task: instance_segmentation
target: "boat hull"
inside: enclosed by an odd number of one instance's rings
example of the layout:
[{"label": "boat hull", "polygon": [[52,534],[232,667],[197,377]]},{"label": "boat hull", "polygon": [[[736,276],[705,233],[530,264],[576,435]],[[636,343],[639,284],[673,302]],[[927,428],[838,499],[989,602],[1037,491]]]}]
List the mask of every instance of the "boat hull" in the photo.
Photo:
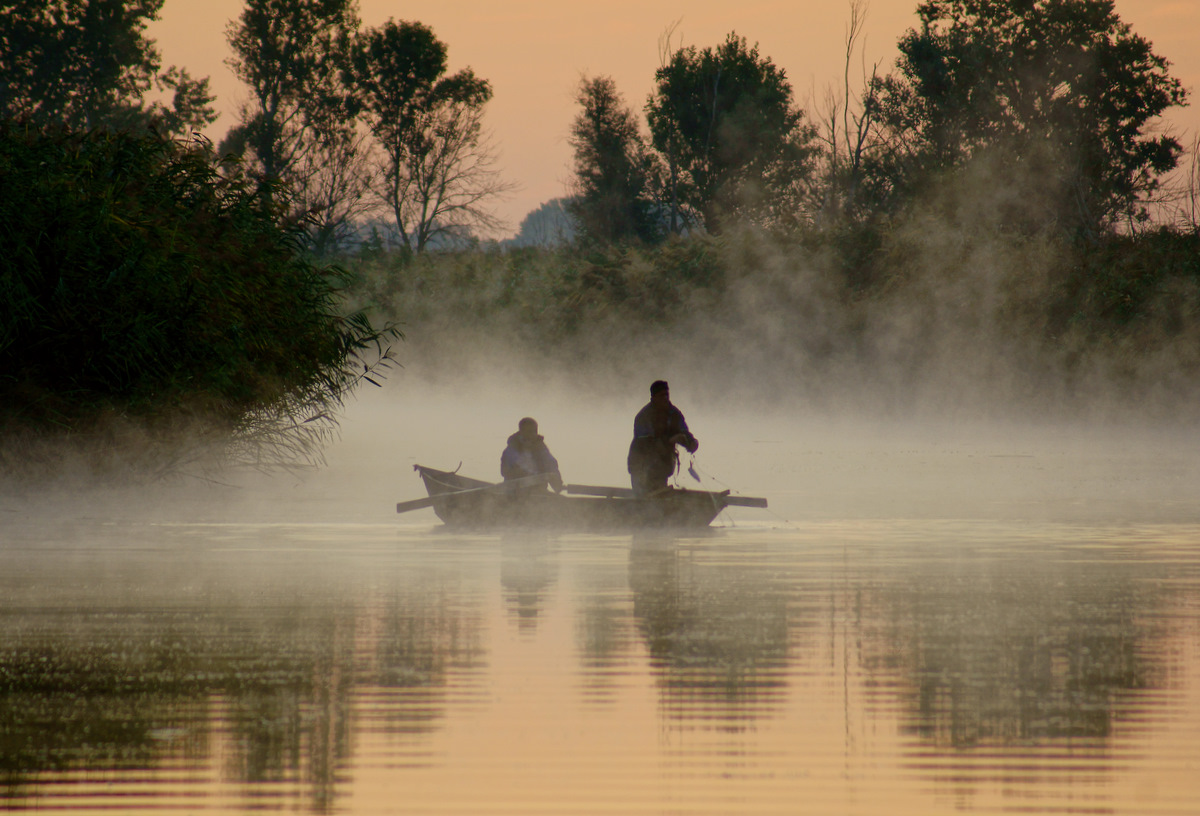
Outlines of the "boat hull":
[{"label": "boat hull", "polygon": [[447,526],[471,529],[515,528],[546,528],[558,530],[594,532],[635,530],[649,528],[675,528],[688,529],[707,528],[727,505],[725,494],[675,489],[651,498],[571,496],[556,494],[541,486],[534,489],[507,489],[503,483],[496,484],[461,476],[457,474],[416,465],[414,469],[420,474],[432,502],[435,513]]}]

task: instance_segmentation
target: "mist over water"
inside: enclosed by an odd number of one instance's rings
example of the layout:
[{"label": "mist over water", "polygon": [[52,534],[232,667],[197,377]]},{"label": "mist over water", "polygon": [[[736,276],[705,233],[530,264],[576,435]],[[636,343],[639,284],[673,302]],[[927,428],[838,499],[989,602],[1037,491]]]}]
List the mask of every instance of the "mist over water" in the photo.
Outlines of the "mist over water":
[{"label": "mist over water", "polygon": [[[1078,261],[1052,226],[1036,234],[1037,180],[1013,178],[1009,164],[978,161],[868,237],[881,245],[861,252],[816,229],[787,246],[752,230],[662,248],[666,260],[625,247],[579,265],[486,253],[368,269],[407,334],[391,376],[351,398],[321,467],[263,473],[183,467],[164,481],[74,473],[40,482],[0,473],[0,809],[46,813],[112,812],[522,814],[899,814],[1102,813],[1124,816],[1195,814],[1200,796],[1200,478],[1197,286],[1184,274],[1163,278],[1129,326],[1105,319],[1123,292],[1063,281]],[[624,486],[632,419],[661,377],[701,443],[675,483],[766,498],[769,509],[728,508],[708,535],[448,531],[428,509],[397,515],[396,502],[424,496],[416,463],[498,482],[500,450],[522,416],[534,416],[568,483]]]},{"label": "mist over water", "polygon": [[[430,509],[396,518],[394,503],[425,494],[412,465],[421,464],[498,482],[500,452],[522,416],[534,416],[568,483],[627,486],[625,460],[634,414],[648,399],[648,383],[661,376],[671,381],[673,398],[702,444],[693,458],[684,454],[675,485],[767,497],[770,511],[730,508],[724,523],[784,526],[813,520],[854,518],[1178,522],[1199,521],[1200,468],[1195,425],[1184,418],[1140,418],[1128,411],[1101,419],[1048,414],[1041,420],[1024,410],[946,411],[879,412],[877,403],[846,401],[833,410],[816,406],[798,392],[770,402],[743,386],[723,387],[724,367],[698,373],[671,361],[636,378],[599,377],[593,384],[581,372],[507,368],[494,361],[460,367],[461,380],[442,374],[432,379],[413,367],[400,368],[379,388],[365,386],[347,404],[337,440],[327,447],[323,466],[274,473],[184,471],[164,481],[132,484],[77,481],[9,485],[2,497],[4,519],[146,519],[348,521],[436,525]],[[699,483],[686,472],[689,465],[702,477]]]},{"label": "mist over water", "polygon": [[[756,349],[672,338],[658,361],[614,340],[603,366],[530,363],[498,341],[486,346],[413,331],[383,388],[364,387],[349,403],[323,467],[287,473],[182,473],[164,482],[13,484],[0,493],[0,795],[6,809],[57,813],[120,809],[135,800],[148,811],[282,809],[310,813],[775,813],[806,803],[818,812],[879,815],[1096,809],[1131,816],[1186,813],[1200,794],[1190,759],[1200,751],[1200,666],[1194,636],[1200,621],[1200,463],[1188,414],[1130,410],[1035,411],[976,392],[1004,362],[965,372],[953,388],[920,366],[909,389],[820,366],[821,382],[796,375],[805,366]],[[728,508],[710,536],[493,534],[446,531],[429,509],[396,515],[395,502],[424,496],[414,463],[498,481],[500,450],[522,416],[535,416],[567,482],[622,486],[633,417],[661,376],[702,444],[676,483],[768,498],[769,509]]]},{"label": "mist over water", "polygon": [[[648,397],[648,383],[661,376],[672,382],[672,399],[684,412],[701,445],[694,457],[683,456],[677,486],[722,489],[770,499],[769,513],[732,507],[729,522],[780,525],[819,519],[857,518],[1173,522],[1194,523],[1200,514],[1192,499],[1200,484],[1195,425],[1185,419],[1139,418],[1129,412],[1074,420],[1062,414],[1035,415],[997,405],[985,413],[951,409],[941,416],[928,408],[905,416],[846,401],[833,410],[814,407],[797,393],[770,403],[749,389],[725,386],[720,365],[701,375],[671,363],[621,384],[609,377],[589,385],[578,372],[474,371],[467,381],[431,385],[405,370],[383,389],[365,391],[348,411],[341,442],[329,451],[329,474],[314,474],[312,483],[326,483],[353,495],[352,484],[381,498],[420,496],[420,483],[410,466],[418,463],[486,479],[498,479],[499,452],[521,416],[535,416],[569,483],[627,485],[625,460],[634,415]],[[698,483],[686,472],[689,463],[703,479]]]}]

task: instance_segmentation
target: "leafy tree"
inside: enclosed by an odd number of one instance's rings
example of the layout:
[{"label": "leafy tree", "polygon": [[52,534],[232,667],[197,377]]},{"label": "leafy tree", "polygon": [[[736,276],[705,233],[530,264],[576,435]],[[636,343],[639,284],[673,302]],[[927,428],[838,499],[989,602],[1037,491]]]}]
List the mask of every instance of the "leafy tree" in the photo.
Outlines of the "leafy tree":
[{"label": "leafy tree", "polygon": [[1157,187],[1159,176],[1175,167],[1182,147],[1169,135],[1148,133],[1150,122],[1169,107],[1185,103],[1185,90],[1167,71],[1169,63],[1117,16],[1111,0],[926,0],[918,9],[922,26],[902,36],[896,72],[873,83],[872,92],[884,130],[886,148],[877,158],[873,172],[878,196],[887,203],[905,200],[934,174],[982,158],[1003,165],[1005,177],[1027,180],[1038,196],[1021,196],[1011,216],[1026,223],[1053,220],[1074,231],[1092,234],[1138,211],[1138,203]]},{"label": "leafy tree", "polygon": [[297,208],[312,221],[312,247],[319,255],[334,248],[348,236],[351,220],[366,209],[367,168],[363,134],[357,130],[355,102],[344,81],[351,39],[358,24],[354,0],[249,0],[239,19],[229,25],[228,38],[235,55],[228,63],[251,90],[251,101],[240,111],[240,120],[221,145],[222,152],[244,153],[266,180],[285,179],[295,192]]},{"label": "leafy tree", "polygon": [[302,420],[327,414],[362,377],[358,356],[392,330],[375,331],[362,315],[345,316],[341,311],[339,271],[313,265],[298,249],[296,226],[285,218],[285,194],[265,196],[261,187],[233,168],[218,169],[209,150],[151,134],[98,131],[53,135],[0,122],[0,160],[7,181],[0,188],[0,255],[7,260],[0,270],[0,431],[17,436],[26,431],[90,432],[111,416],[169,426],[183,415],[222,433],[262,435],[279,422],[301,436],[321,426]]},{"label": "leafy tree", "polygon": [[410,251],[420,253],[438,239],[463,239],[472,229],[495,227],[497,222],[484,208],[486,201],[508,190],[495,169],[495,156],[483,130],[482,110],[493,94],[489,83],[467,69],[447,77],[447,49],[430,28],[418,22],[389,22],[362,34],[353,52],[351,72],[357,99],[368,122],[382,158],[374,192],[393,215],[402,244]]},{"label": "leafy tree", "polygon": [[570,142],[574,152],[575,193],[568,205],[584,237],[603,242],[617,242],[632,238],[647,241],[656,240],[660,232],[657,207],[650,193],[651,158],[641,137],[634,113],[625,104],[612,79],[608,77],[581,80],[576,100],[582,109],[573,123]]},{"label": "leafy tree", "polygon": [[785,73],[732,32],[720,47],[698,50],[693,46],[677,50],[656,73],[656,88],[645,107],[654,147],[664,156],[670,175],[668,195],[684,210],[698,213],[709,233],[718,233],[725,216],[738,215],[761,220],[782,216],[793,205],[798,206],[797,188],[807,176],[813,130],[804,123],[803,112],[793,104],[792,90]]},{"label": "leafy tree", "polygon": [[194,80],[186,69],[172,66],[155,79],[158,90],[171,93],[171,105],[167,106],[156,103],[150,109],[150,120],[161,134],[181,137],[186,137],[212,123],[217,117],[214,106],[215,98],[208,90],[208,78]]},{"label": "leafy tree", "polygon": [[352,0],[249,0],[239,19],[228,26],[227,35],[235,56],[227,61],[238,77],[250,87],[252,99],[238,128],[266,177],[276,179],[286,177],[301,153],[309,146],[304,137],[310,124],[325,125],[343,101],[338,95],[336,81],[340,71],[338,46],[357,25]]},{"label": "leafy tree", "polygon": [[[173,67],[161,72],[161,58],[153,42],[144,37],[146,24],[156,19],[165,0],[18,0],[0,5],[0,116],[41,126],[61,126],[75,130],[98,127],[123,128],[152,125],[166,133],[182,135],[211,123],[216,118],[207,78],[193,79],[186,71]],[[144,96],[154,88],[172,94],[172,104],[147,103]]]}]

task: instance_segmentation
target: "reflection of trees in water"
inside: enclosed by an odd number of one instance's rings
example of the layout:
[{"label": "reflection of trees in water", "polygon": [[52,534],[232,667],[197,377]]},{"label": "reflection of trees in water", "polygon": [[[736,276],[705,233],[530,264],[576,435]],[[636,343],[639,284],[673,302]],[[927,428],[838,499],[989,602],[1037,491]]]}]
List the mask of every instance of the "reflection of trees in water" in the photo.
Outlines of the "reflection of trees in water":
[{"label": "reflection of trees in water", "polygon": [[635,622],[647,645],[663,696],[664,714],[675,719],[704,718],[720,721],[725,728],[739,729],[752,720],[771,713],[782,701],[788,642],[787,599],[761,565],[704,564],[682,553],[670,542],[635,540],[630,556],[629,581],[633,593]]},{"label": "reflection of trees in water", "polygon": [[[163,735],[176,733],[196,707],[174,706],[178,698],[189,694],[197,687],[197,666],[171,632],[186,623],[183,616],[162,615],[160,636],[154,639],[133,631],[118,637],[104,637],[100,628],[55,609],[31,621],[15,615],[5,615],[5,637],[0,646],[0,764],[10,785],[21,786],[25,772],[83,767],[138,768],[160,751]],[[194,733],[188,741],[190,752],[207,750],[207,739]],[[145,617],[133,614],[128,621],[132,629],[147,629]]]},{"label": "reflection of trees in water", "polygon": [[481,660],[480,623],[474,612],[454,603],[435,588],[425,597],[402,597],[376,601],[376,614],[379,618],[378,633],[372,651],[375,657],[375,667],[359,678],[363,683],[392,688],[404,688],[437,686],[445,683],[448,672],[455,668],[478,665]]},{"label": "reflection of trees in water", "polygon": [[[323,602],[255,605],[244,597],[185,612],[109,609],[86,617],[35,612],[6,615],[7,635],[0,647],[0,801],[20,799],[43,771],[62,770],[117,771],[153,767],[172,758],[200,766],[217,754],[225,757],[224,773],[238,782],[286,782],[308,787],[310,809],[332,808],[338,769],[349,757],[353,690],[357,687],[437,688],[446,684],[448,670],[478,662],[480,624],[467,610],[438,598],[436,581],[414,592],[344,604]],[[400,720],[371,726],[411,733],[432,731],[438,718],[439,695],[431,694],[421,708],[393,707],[383,715]],[[258,806],[269,806],[271,792],[251,793]]]},{"label": "reflection of trees in water", "polygon": [[335,770],[349,755],[348,698],[353,678],[346,669],[352,665],[352,621],[328,608],[297,607],[271,611],[270,618],[259,617],[259,627],[246,627],[244,622],[215,644],[214,665],[221,667],[217,687],[201,687],[202,694],[220,690],[226,702],[224,716],[228,721],[231,743],[227,771],[232,777],[245,782],[303,782],[309,786],[313,809],[324,810],[333,805]]},{"label": "reflection of trees in water", "polygon": [[939,745],[1014,744],[1060,737],[1103,738],[1110,734],[1118,697],[1156,683],[1149,645],[1156,638],[1154,608],[1160,601],[1151,583],[1132,573],[1132,565],[1062,564],[989,565],[988,570],[969,573],[951,570],[910,574],[905,580],[885,582],[874,594],[863,596],[860,610],[864,663],[873,676],[899,673],[911,687],[909,731]]},{"label": "reflection of trees in water", "polygon": [[[166,735],[181,732],[190,713],[177,711],[171,695],[139,687],[135,682],[123,682],[93,654],[78,655],[82,660],[41,649],[33,653],[5,648],[0,654],[0,768],[3,775],[4,798],[19,796],[29,773],[46,770],[61,771],[76,767],[137,768],[160,755]],[[186,742],[173,741],[172,749],[194,757],[207,752],[208,740],[204,733],[190,733]]]}]

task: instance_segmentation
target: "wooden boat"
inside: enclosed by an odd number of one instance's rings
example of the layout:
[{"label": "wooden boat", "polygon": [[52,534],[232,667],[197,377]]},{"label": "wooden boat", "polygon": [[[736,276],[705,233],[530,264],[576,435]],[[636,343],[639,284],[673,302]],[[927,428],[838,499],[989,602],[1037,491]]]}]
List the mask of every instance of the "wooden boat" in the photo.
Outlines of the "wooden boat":
[{"label": "wooden boat", "polygon": [[546,490],[545,476],[493,483],[415,464],[429,497],[399,503],[396,511],[400,513],[429,506],[447,526],[478,529],[485,528],[534,527],[581,531],[616,531],[649,528],[705,528],[728,506],[767,507],[766,499],[730,495],[730,491],[715,492],[680,489],[669,489],[650,496],[638,497],[628,488],[567,484],[562,495]]}]

